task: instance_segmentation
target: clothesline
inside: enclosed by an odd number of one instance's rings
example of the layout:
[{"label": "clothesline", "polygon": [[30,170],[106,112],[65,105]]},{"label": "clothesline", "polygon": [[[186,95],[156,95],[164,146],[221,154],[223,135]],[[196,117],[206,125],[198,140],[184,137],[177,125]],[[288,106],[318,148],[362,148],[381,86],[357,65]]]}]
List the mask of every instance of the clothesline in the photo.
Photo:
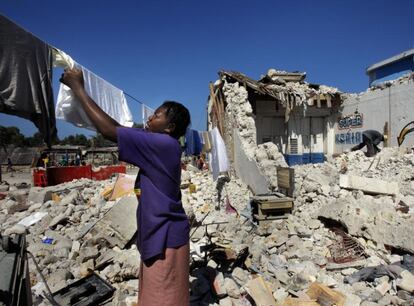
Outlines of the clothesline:
[{"label": "clothesline", "polygon": [[135,98],[129,94],[124,91],[124,94],[134,100],[142,105],[146,105],[146,104],[142,102],[136,98]]}]

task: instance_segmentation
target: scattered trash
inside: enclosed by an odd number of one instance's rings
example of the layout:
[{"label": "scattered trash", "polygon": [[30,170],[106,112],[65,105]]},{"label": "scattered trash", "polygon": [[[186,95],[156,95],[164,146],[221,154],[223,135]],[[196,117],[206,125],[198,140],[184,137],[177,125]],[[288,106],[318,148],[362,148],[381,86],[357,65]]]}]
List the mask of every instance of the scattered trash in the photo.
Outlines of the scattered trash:
[{"label": "scattered trash", "polygon": [[52,238],[47,237],[43,237],[42,240],[43,243],[48,244],[52,244],[54,239]]},{"label": "scattered trash", "polygon": [[26,227],[28,227],[38,222],[45,216],[49,213],[46,212],[37,212],[25,218],[18,222],[18,224],[23,225]]},{"label": "scattered trash", "polygon": [[191,193],[195,193],[197,188],[196,189],[196,185],[192,183],[190,183],[188,189],[189,187],[189,191],[190,195]]},{"label": "scattered trash", "polygon": [[97,305],[109,299],[113,294],[115,290],[109,283],[101,278],[96,274],[94,273],[73,283],[66,287],[61,289],[53,294],[53,297],[58,304],[62,306],[66,306],[73,305],[80,306]]},{"label": "scattered trash", "polygon": [[136,176],[132,175],[125,174],[119,173],[116,181],[111,194],[109,200],[115,200],[122,197],[130,195],[134,195],[134,187]]}]

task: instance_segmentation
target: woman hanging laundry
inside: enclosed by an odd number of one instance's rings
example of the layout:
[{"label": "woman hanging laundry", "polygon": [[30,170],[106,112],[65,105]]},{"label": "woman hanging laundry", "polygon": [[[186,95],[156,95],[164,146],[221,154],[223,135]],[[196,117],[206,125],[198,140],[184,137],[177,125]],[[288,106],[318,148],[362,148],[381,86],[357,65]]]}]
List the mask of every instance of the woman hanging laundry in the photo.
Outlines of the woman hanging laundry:
[{"label": "woman hanging laundry", "polygon": [[137,244],[141,257],[141,262],[139,280],[139,293],[138,302],[140,306],[148,306],[159,305],[168,306],[189,305],[189,223],[181,202],[180,182],[181,176],[181,149],[178,139],[184,134],[190,122],[190,116],[188,110],[180,103],[169,101],[163,103],[147,121],[144,129],[139,129],[123,127],[103,111],[87,94],[83,85],[82,71],[75,69],[71,69],[62,74],[60,81],[70,87],[81,103],[90,120],[104,137],[118,144],[120,160],[136,165],[140,169],[135,184],[135,188],[139,203],[137,211]]}]

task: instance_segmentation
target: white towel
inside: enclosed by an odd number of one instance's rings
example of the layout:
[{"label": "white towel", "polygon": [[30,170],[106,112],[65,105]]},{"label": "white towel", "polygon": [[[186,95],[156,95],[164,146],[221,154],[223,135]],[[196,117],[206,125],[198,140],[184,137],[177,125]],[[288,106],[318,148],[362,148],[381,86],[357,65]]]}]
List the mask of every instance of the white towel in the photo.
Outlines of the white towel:
[{"label": "white towel", "polygon": [[[77,63],[68,55],[62,51],[54,48],[53,53],[53,65],[56,67],[71,68],[75,67],[82,70],[84,79],[84,83],[85,89],[88,94],[97,104],[100,108],[116,121],[123,126],[132,127],[133,123],[132,115],[128,107],[123,91],[119,89]],[[92,130],[96,130],[84,111],[80,103],[68,86],[61,84],[59,90],[55,112],[58,119],[62,119],[75,125],[76,126]]]},{"label": "white towel", "polygon": [[212,142],[211,144],[212,148],[210,154],[211,168],[214,180],[216,180],[220,173],[227,172],[229,169],[229,165],[226,150],[225,144],[216,126],[211,132],[211,138]]}]

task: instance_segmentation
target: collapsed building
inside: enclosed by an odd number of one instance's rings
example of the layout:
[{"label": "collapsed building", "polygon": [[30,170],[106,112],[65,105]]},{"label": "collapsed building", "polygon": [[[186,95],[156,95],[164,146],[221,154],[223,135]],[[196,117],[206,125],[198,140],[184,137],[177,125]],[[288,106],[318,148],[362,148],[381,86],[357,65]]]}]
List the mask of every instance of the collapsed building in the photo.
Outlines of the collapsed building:
[{"label": "collapsed building", "polygon": [[210,86],[210,93],[208,106],[209,122],[209,129],[217,125],[226,145],[228,156],[237,175],[257,194],[277,189],[276,168],[295,164],[323,162],[324,156],[333,154],[335,140],[333,115],[340,111],[343,100],[343,96],[338,89],[322,85],[311,84],[304,82],[306,73],[290,73],[270,69],[267,74],[257,82],[238,72],[223,71],[219,73],[220,79]]}]

